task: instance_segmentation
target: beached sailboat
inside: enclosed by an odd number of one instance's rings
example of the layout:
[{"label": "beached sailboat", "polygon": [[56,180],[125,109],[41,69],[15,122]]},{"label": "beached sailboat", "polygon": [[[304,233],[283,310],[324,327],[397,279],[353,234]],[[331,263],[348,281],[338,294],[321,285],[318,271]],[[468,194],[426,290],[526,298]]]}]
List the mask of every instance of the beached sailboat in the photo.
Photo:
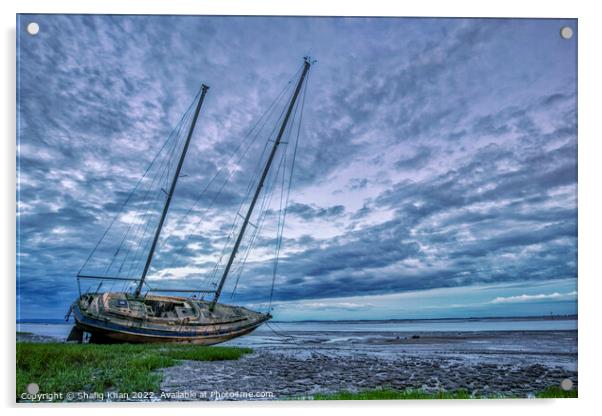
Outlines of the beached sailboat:
[{"label": "beached sailboat", "polygon": [[[102,293],[98,290],[81,294],[71,306],[68,316],[73,315],[75,324],[67,340],[82,342],[84,333],[90,333],[90,342],[128,342],[132,343],[165,342],[189,343],[207,345],[219,343],[249,333],[273,317],[269,312],[257,312],[241,306],[218,303],[221,294],[263,188],[277,151],[290,120],[312,62],[309,58],[305,58],[300,74],[265,163],[245,215],[240,215],[243,220],[219,282],[213,290],[184,289],[176,290],[148,290],[143,294],[145,283],[170,206],[193,133],[208,87],[203,83],[183,146],[168,189],[161,189],[166,195],[140,277],[102,276],[85,274],[80,271],[77,276],[78,286],[81,278],[105,281],[115,281],[136,282],[136,289],[132,292],[108,292]],[[152,293],[161,292],[184,292],[213,294],[212,300],[198,299],[194,296],[166,296]]]}]

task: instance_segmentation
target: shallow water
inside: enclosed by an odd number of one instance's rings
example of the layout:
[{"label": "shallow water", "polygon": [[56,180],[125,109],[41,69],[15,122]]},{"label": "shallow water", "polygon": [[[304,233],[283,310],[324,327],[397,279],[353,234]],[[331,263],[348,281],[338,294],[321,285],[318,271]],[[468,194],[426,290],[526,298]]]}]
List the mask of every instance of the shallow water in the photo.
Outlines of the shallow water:
[{"label": "shallow water", "polygon": [[[387,358],[395,358],[404,355],[460,357],[464,360],[481,362],[538,363],[577,370],[577,319],[556,319],[552,320],[534,319],[471,319],[466,320],[413,321],[395,322],[290,322],[285,323],[269,322],[250,334],[227,342],[221,345],[244,346],[299,358],[320,354],[339,357],[365,355]],[[64,340],[70,331],[72,324],[17,323],[17,330],[43,336],[49,336]]]},{"label": "shallow water", "polygon": [[[577,330],[577,319],[539,319],[517,318],[515,319],[465,319],[443,320],[422,320],[397,322],[383,321],[368,322],[364,321],[353,322],[349,321],[341,322],[334,321],[314,322],[272,322],[259,328],[251,334],[244,338],[249,345],[262,344],[266,337],[273,338],[275,334],[290,335],[294,333],[304,333],[324,336],[328,337],[328,341],[333,343],[351,340],[355,337],[360,339],[368,334],[374,334],[428,332],[478,332],[501,331],[550,331]],[[37,323],[19,322],[17,326],[17,331],[30,332],[36,335],[49,336],[65,339],[69,333],[73,323]]]}]

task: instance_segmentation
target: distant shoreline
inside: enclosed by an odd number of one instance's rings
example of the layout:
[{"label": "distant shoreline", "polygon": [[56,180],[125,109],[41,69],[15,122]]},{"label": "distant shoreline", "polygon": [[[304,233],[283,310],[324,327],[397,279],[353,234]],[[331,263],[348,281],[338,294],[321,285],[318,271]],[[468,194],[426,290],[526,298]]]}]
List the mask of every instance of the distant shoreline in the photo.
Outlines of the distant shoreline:
[{"label": "distant shoreline", "polygon": [[[344,323],[401,323],[424,322],[454,322],[477,321],[516,321],[537,320],[541,321],[562,320],[578,320],[578,314],[570,315],[556,315],[534,316],[511,316],[491,317],[439,318],[409,318],[399,319],[395,318],[391,319],[359,319],[337,320],[273,320],[270,322],[279,323],[331,323],[335,324]],[[69,324],[63,319],[58,319],[30,318],[28,319],[17,319],[15,323],[40,324]]]},{"label": "distant shoreline", "polygon": [[279,321],[277,320],[271,321],[277,323],[330,323],[328,322],[337,323],[400,323],[423,322],[454,322],[477,321],[515,321],[538,320],[542,321],[559,320],[577,320],[579,315],[555,315],[553,316],[513,316],[491,317],[441,318],[416,318],[394,319],[370,319],[348,320],[295,320],[289,321],[283,320]]}]

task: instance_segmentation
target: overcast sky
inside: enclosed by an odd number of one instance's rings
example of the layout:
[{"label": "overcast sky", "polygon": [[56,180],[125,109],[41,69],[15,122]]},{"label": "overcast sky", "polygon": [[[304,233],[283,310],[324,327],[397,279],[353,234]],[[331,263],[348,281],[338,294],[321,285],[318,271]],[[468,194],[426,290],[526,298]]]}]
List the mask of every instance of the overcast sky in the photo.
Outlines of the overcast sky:
[{"label": "overcast sky", "polygon": [[[234,176],[213,208],[193,210],[188,223],[176,222],[219,168],[232,162],[229,154],[297,72],[305,54],[319,60],[311,69],[282,251],[273,297],[275,319],[397,318],[576,313],[577,261],[577,219],[576,20],[294,18],[22,15],[18,20],[18,279],[17,286],[18,318],[62,317],[77,294],[75,275],[141,175],[195,97],[202,81],[210,86],[176,193],[174,210],[165,227],[171,239],[163,242],[149,274],[150,284],[202,288],[220,254],[257,157],[253,149],[243,161],[227,168]],[[232,298],[233,278],[226,286],[224,300],[263,309],[271,291],[274,241],[267,228],[245,268]],[[564,24],[573,27],[576,37],[567,41],[558,34]],[[24,29],[29,21],[39,22],[40,34],[31,37]]]}]

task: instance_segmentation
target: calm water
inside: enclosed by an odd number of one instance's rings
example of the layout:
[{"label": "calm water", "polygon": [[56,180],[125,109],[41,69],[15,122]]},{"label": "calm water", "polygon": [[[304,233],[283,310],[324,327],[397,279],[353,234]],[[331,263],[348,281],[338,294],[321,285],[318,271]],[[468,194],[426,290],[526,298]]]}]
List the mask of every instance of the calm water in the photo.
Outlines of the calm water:
[{"label": "calm water", "polygon": [[[544,331],[577,330],[577,319],[555,319],[551,320],[535,319],[524,319],[488,319],[424,320],[397,322],[335,322],[331,321],[323,322],[271,322],[269,327],[264,325],[249,336],[263,336],[274,333],[273,329],[280,333],[297,333],[301,332],[322,333],[385,333],[392,332],[396,333],[413,332],[458,332],[509,331]],[[66,338],[71,328],[72,323],[53,323],[49,324],[35,323],[23,323],[17,323],[17,331],[28,332],[38,335]]]}]

